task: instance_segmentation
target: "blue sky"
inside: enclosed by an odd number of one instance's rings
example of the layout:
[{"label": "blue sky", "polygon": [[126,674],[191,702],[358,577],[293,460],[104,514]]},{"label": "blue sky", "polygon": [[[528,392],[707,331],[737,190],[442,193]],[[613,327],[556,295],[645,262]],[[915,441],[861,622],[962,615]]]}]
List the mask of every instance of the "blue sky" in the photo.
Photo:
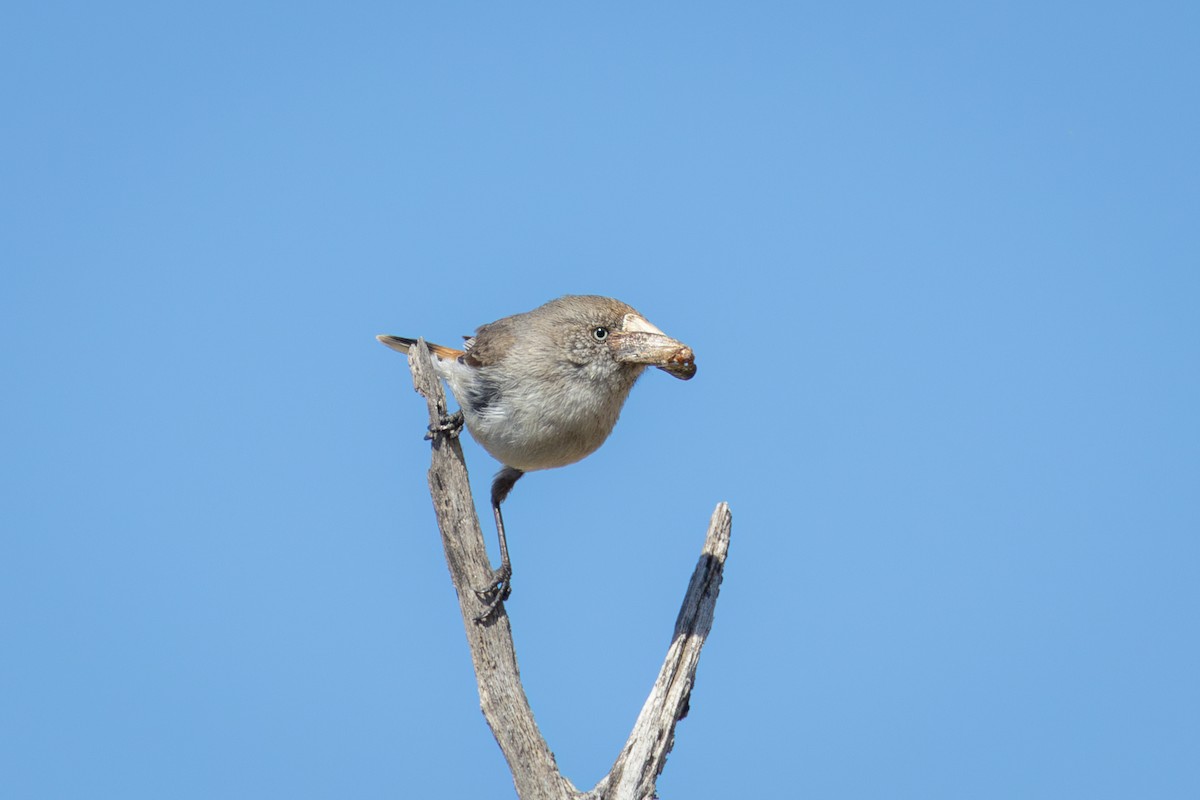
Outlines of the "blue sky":
[{"label": "blue sky", "polygon": [[[9,798],[506,797],[512,787],[483,718],[425,484],[424,412],[400,357],[374,342],[381,331],[452,343],[478,325],[570,292],[615,295],[694,348],[700,373],[689,383],[646,374],[607,445],[580,465],[526,477],[505,506],[516,573],[510,609],[526,690],[565,775],[588,788],[616,758],[659,665],[713,505],[727,499],[735,516],[730,561],[695,692],[658,790],[665,797],[1119,798],[1200,796],[1200,424],[1200,52],[1198,7],[1187,3],[631,4],[37,4],[9,5],[0,20],[3,439],[0,576],[0,772]],[[480,500],[497,465],[471,442],[465,451]]]}]

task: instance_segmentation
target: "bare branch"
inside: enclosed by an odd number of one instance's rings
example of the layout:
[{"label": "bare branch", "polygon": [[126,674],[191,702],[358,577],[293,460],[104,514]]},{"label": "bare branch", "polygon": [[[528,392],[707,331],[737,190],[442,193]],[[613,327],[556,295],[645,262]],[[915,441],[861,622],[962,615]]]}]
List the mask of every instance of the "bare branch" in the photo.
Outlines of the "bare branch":
[{"label": "bare branch", "polygon": [[[563,800],[576,796],[576,789],[559,773],[554,757],[538,728],[521,683],[509,620],[502,606],[482,625],[474,620],[484,609],[473,588],[485,586],[491,575],[487,551],[474,506],[468,476],[458,440],[442,434],[434,434],[429,483],[442,536],[447,562],[458,597],[476,676],[482,711],[512,771],[517,794],[523,800]],[[444,392],[432,364],[426,343],[421,339],[410,349],[409,360],[416,390],[427,399],[432,424],[437,424],[447,411]]]},{"label": "bare branch", "polygon": [[[521,683],[509,620],[502,605],[483,624],[476,621],[484,606],[473,589],[486,585],[492,573],[474,505],[459,440],[441,431],[432,433],[432,459],[429,482],[449,570],[458,598],[478,685],[482,711],[510,767],[520,800],[643,800],[654,796],[655,782],[673,745],[675,724],[686,715],[701,649],[711,628],[730,537],[731,517],[727,504],[721,502],[714,511],[702,553],[687,590],[665,662],[629,738],[609,774],[587,793],[581,793],[559,772],[553,755],[539,731]],[[416,390],[426,398],[433,431],[447,414],[445,395],[423,339],[409,349],[409,362]]]},{"label": "bare branch", "polygon": [[731,533],[731,514],[727,504],[722,502],[716,507],[711,518],[703,551],[692,576],[676,623],[674,637],[655,684],[621,753],[608,775],[588,794],[598,800],[640,800],[654,796],[656,778],[661,773],[673,744],[676,722],[686,716],[701,649],[711,629]]}]

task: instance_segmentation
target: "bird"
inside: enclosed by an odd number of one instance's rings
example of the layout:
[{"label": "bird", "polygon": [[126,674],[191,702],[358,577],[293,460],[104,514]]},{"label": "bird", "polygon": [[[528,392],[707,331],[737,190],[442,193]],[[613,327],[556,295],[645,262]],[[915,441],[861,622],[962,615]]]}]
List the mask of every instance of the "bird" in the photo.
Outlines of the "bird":
[{"label": "bird", "polygon": [[[512,572],[500,506],[524,473],[570,465],[595,452],[607,439],[635,382],[650,365],[686,382],[696,374],[695,354],[689,347],[663,333],[632,306],[612,298],[594,295],[565,295],[533,309],[480,326],[458,349],[429,343],[437,373],[448,384],[460,407],[429,430],[456,436],[464,424],[474,439],[502,465],[491,486],[491,501],[502,559],[487,585],[476,591],[485,608],[476,621],[484,621],[510,596]],[[406,354],[417,339],[381,334],[376,339],[390,348]]]}]

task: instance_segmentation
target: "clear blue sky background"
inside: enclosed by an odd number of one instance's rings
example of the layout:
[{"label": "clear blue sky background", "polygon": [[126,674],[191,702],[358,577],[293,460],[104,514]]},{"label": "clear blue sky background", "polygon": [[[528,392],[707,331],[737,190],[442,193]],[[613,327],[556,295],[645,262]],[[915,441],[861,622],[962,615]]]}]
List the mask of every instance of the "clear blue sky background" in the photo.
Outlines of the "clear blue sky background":
[{"label": "clear blue sky background", "polygon": [[[731,502],[735,533],[717,618],[660,792],[674,798],[1192,798],[1200,796],[1200,19],[1196,3],[482,4],[46,3],[8,4],[0,16],[3,482],[0,566],[0,793],[9,798],[471,798],[512,796],[508,771],[484,722],[425,484],[424,410],[400,358],[373,340],[382,331],[452,343],[477,325],[569,292],[616,295],[696,350],[700,373],[690,384],[646,374],[605,449],[575,467],[526,477],[506,506],[517,576],[510,609],[527,691],[564,773],[585,788],[607,771],[649,690],[714,504]],[[496,464],[471,442],[466,453],[481,498]]]}]

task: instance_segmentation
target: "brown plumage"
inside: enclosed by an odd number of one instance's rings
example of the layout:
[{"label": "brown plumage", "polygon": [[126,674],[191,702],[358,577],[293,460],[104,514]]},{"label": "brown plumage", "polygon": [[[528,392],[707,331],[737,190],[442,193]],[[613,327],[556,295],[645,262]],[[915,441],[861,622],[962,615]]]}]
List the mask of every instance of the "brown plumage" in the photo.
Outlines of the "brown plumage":
[{"label": "brown plumage", "polygon": [[[504,466],[493,481],[492,502],[501,548],[501,564],[490,585],[479,592],[487,604],[483,619],[511,592],[511,572],[500,506],[514,484],[525,472],[562,466],[578,461],[596,450],[611,433],[630,390],[647,366],[654,366],[686,381],[697,371],[691,349],[664,334],[630,306],[612,298],[596,296],[565,296],[525,313],[502,318],[479,328],[459,349],[430,344],[438,373],[446,380],[459,403],[461,418],[474,438]],[[404,353],[416,340],[382,335],[379,341]]]}]

